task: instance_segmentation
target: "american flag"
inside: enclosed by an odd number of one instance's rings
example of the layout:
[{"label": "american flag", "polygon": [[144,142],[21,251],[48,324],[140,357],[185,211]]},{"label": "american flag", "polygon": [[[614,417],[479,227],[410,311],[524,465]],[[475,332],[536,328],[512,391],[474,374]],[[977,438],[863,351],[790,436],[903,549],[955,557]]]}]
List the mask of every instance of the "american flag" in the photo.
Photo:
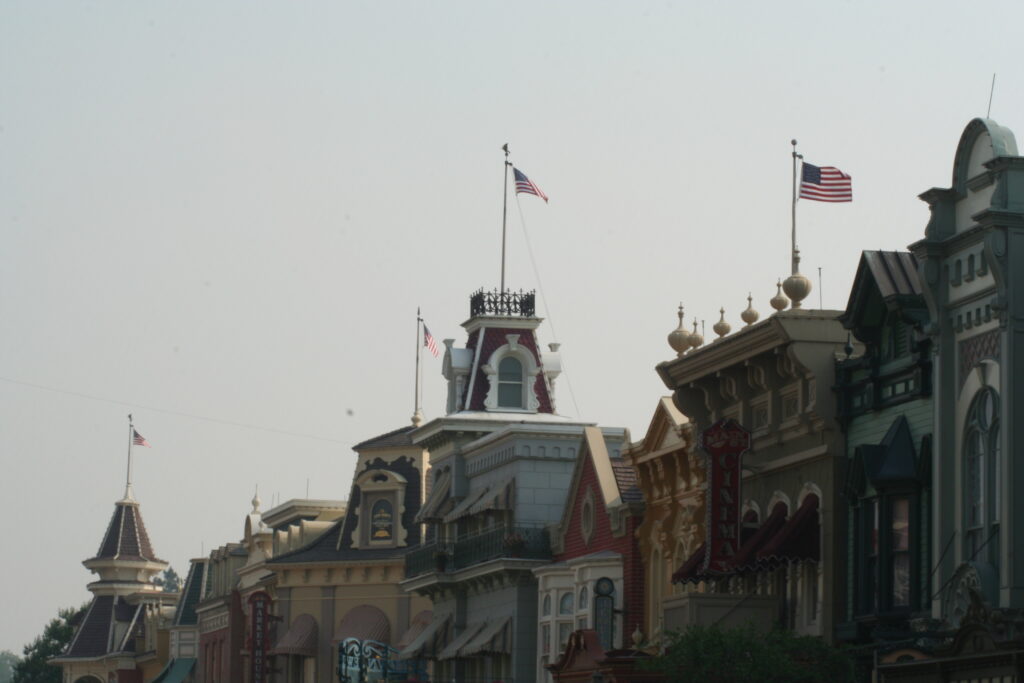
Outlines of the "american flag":
[{"label": "american flag", "polygon": [[804,162],[802,166],[802,176],[799,197],[816,201],[831,202],[852,202],[852,181],[851,176],[844,173],[837,168],[828,166],[820,167]]},{"label": "american flag", "polygon": [[548,202],[548,198],[540,188],[534,183],[528,179],[526,175],[519,170],[513,167],[516,189],[516,193],[525,193],[537,196]]},{"label": "american flag", "polygon": [[424,323],[423,327],[424,331],[424,346],[428,348],[435,358],[439,356],[439,350],[435,339]]},{"label": "american flag", "polygon": [[147,440],[141,435],[133,427],[133,445],[151,447]]}]

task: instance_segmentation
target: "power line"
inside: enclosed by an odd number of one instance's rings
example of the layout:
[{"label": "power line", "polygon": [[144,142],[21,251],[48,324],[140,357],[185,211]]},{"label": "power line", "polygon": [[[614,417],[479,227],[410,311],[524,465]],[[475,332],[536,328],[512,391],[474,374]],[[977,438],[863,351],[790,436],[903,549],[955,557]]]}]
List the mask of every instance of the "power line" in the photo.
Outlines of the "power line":
[{"label": "power line", "polygon": [[23,381],[5,377],[0,377],[0,381],[44,391],[66,395],[123,406],[146,409],[154,412],[199,420],[242,428],[291,436],[335,443],[348,444],[348,441],[316,435],[232,421],[147,405],[136,402],[114,399],[76,391],[64,390]]}]

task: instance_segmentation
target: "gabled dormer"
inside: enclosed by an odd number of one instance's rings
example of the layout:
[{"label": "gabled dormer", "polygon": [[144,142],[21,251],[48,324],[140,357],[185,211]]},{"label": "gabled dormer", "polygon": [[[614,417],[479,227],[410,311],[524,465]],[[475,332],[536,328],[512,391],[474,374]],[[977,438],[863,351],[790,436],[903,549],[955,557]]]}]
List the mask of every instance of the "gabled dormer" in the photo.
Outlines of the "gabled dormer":
[{"label": "gabled dormer", "polygon": [[446,349],[442,372],[448,381],[447,413],[471,412],[488,412],[555,413],[554,382],[561,370],[557,343],[548,344],[548,352],[541,352],[535,331],[544,319],[535,316],[535,300],[533,292],[487,292],[480,290],[470,297],[471,317],[462,324],[468,335],[465,348],[455,348],[453,339],[445,340]]},{"label": "gabled dormer", "polygon": [[836,375],[840,418],[845,421],[857,415],[929,395],[931,391],[931,371],[930,342],[923,329],[930,319],[918,274],[918,262],[910,252],[863,251],[846,310],[839,316],[839,320],[855,339],[863,343],[864,353],[837,362]]}]

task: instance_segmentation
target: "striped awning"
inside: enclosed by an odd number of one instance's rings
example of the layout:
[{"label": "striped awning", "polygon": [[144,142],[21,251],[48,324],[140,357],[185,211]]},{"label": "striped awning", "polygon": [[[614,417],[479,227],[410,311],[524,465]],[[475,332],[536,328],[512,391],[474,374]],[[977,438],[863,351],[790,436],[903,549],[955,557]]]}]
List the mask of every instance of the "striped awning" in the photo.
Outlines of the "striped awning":
[{"label": "striped awning", "polygon": [[488,493],[488,488],[483,488],[471,493],[450,511],[444,518],[444,523],[455,521],[467,515],[471,514],[471,508],[483,497]]},{"label": "striped awning", "polygon": [[191,673],[196,661],[196,658],[177,658],[170,661],[165,667],[150,683],[182,683]]},{"label": "striped awning", "polygon": [[440,618],[436,618],[415,637],[410,644],[399,652],[398,659],[435,659],[447,643],[450,636],[450,630],[451,617],[448,615]]},{"label": "striped awning", "polygon": [[312,616],[308,614],[302,614],[295,619],[287,631],[278,641],[269,654],[274,655],[291,655],[313,657],[317,656],[318,634],[318,625]]},{"label": "striped awning", "polygon": [[414,519],[418,523],[428,520],[441,520],[440,509],[448,498],[451,479],[451,474],[450,470],[444,470],[438,474],[433,482],[429,496]]},{"label": "striped awning", "polygon": [[461,654],[465,656],[470,656],[480,654],[511,654],[510,630],[511,616],[503,619],[496,619],[488,624],[462,649]]},{"label": "striped awning", "polygon": [[356,638],[360,640],[372,640],[387,644],[390,643],[390,626],[387,616],[378,608],[372,605],[364,604],[350,609],[342,619],[333,637],[333,642],[338,643],[350,638]]},{"label": "striped awning", "polygon": [[431,610],[423,610],[415,615],[412,619],[408,628],[398,641],[395,647],[400,651],[409,646],[425,629],[429,627],[433,619],[433,614]]},{"label": "striped awning", "polygon": [[461,634],[457,637],[438,655],[438,659],[444,660],[445,659],[462,658],[468,656],[463,651],[466,645],[475,638],[484,626],[484,622],[478,622],[467,625]]},{"label": "striped awning", "polygon": [[487,492],[474,503],[469,511],[469,515],[489,510],[514,510],[514,494],[515,490],[514,479],[510,478],[489,487]]}]

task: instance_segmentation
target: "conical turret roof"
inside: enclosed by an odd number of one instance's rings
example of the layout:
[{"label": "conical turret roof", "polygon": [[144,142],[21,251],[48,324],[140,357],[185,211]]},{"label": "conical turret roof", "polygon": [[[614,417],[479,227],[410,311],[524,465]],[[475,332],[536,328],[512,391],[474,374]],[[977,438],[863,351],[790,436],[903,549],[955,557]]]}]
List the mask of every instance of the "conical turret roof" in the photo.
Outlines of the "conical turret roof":
[{"label": "conical turret roof", "polygon": [[139,502],[127,498],[117,502],[109,524],[96,556],[92,560],[107,559],[139,561],[165,562],[155,556],[140,511]]}]

